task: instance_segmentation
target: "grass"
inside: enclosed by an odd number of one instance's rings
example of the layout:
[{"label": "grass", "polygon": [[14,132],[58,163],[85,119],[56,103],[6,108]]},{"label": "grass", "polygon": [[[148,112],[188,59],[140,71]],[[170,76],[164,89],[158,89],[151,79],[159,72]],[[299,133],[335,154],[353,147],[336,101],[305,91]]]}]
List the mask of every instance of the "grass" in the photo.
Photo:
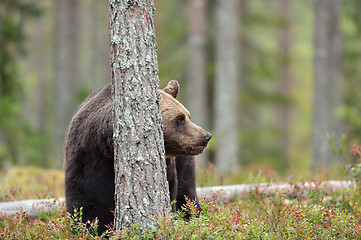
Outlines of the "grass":
[{"label": "grass", "polygon": [[34,167],[25,166],[23,167],[15,167],[7,169],[0,169],[0,202],[9,201],[13,201],[29,199],[33,199],[54,198],[63,197],[65,192],[64,177],[64,172],[60,170],[49,169],[45,169]]},{"label": "grass", "polygon": [[[250,193],[247,199],[234,202],[209,202],[205,199],[200,199],[203,210],[199,217],[195,217],[197,211],[191,202],[187,207],[193,216],[187,221],[182,219],[181,213],[174,214],[172,219],[156,216],[152,217],[159,227],[155,229],[142,229],[141,226],[134,225],[124,230],[116,232],[110,231],[112,239],[361,239],[361,209],[360,205],[361,193],[361,185],[358,181],[357,187],[345,192],[337,192],[328,197],[322,189],[304,189],[294,194],[295,198],[290,198],[283,194],[279,193],[271,197],[267,197],[256,192]],[[101,239],[102,237],[89,232],[84,225],[80,223],[81,213],[80,209],[75,217],[69,217],[63,206],[49,216],[43,215],[38,219],[30,219],[26,212],[20,212],[15,216],[6,218],[0,221],[0,239]],[[5,172],[0,172],[2,187],[0,191],[2,201],[28,198],[49,196],[49,192],[52,197],[63,196],[64,189],[62,172],[32,168],[16,168]],[[280,181],[279,177],[275,177],[273,172],[262,170],[253,170],[243,179],[243,183],[265,182]],[[221,183],[232,183],[234,176],[230,175],[220,179],[211,167],[203,172],[199,173],[199,180],[203,181],[203,185],[217,185]],[[361,165],[355,165],[352,169],[353,176],[358,180],[361,170]],[[324,173],[315,178],[321,180],[328,180]],[[344,175],[344,179],[349,177],[348,175]],[[92,225],[96,229],[96,222]],[[14,191],[15,185],[18,190]]]}]

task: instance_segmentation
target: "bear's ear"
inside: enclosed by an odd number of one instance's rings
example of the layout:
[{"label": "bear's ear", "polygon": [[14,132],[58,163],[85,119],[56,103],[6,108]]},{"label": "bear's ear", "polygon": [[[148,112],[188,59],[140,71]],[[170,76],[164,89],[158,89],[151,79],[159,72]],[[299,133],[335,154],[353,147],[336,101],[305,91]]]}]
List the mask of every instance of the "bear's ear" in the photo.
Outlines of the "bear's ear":
[{"label": "bear's ear", "polygon": [[167,85],[163,90],[165,92],[169,94],[175,98],[176,98],[177,95],[179,90],[180,86],[177,80],[173,80],[169,81]]}]

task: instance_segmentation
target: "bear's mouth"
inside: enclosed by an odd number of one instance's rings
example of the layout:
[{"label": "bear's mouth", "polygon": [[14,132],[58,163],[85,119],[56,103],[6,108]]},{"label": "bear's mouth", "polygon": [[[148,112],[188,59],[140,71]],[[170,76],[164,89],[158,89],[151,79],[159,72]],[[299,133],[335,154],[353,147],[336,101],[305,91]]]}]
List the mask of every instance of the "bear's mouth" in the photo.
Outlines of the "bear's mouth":
[{"label": "bear's mouth", "polygon": [[185,147],[186,149],[187,155],[197,155],[202,153],[206,146],[207,145],[203,146],[191,146],[189,145]]}]

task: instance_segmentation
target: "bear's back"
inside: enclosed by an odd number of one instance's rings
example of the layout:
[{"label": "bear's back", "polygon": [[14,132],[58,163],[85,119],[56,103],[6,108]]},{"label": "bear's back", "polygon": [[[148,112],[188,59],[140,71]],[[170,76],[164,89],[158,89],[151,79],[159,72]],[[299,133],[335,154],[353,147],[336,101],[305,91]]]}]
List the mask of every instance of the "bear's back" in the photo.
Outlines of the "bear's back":
[{"label": "bear's back", "polygon": [[[63,158],[65,170],[65,180],[66,200],[67,210],[73,214],[73,208],[83,207],[83,219],[91,220],[97,217],[103,222],[108,223],[112,221],[113,217],[111,210],[114,210],[114,168],[112,134],[113,134],[112,119],[111,85],[110,84],[90,94],[79,107],[71,121],[65,137],[63,153]],[[104,224],[99,229],[105,232]]]},{"label": "bear's back", "polygon": [[112,113],[111,90],[111,85],[109,84],[90,94],[79,107],[76,111],[69,125],[65,138],[63,156],[64,164],[68,165],[67,161],[68,161],[75,157],[70,155],[75,152],[73,148],[82,149],[96,149],[100,147],[104,150],[104,154],[109,155],[109,149],[103,149],[105,143],[112,145]]}]

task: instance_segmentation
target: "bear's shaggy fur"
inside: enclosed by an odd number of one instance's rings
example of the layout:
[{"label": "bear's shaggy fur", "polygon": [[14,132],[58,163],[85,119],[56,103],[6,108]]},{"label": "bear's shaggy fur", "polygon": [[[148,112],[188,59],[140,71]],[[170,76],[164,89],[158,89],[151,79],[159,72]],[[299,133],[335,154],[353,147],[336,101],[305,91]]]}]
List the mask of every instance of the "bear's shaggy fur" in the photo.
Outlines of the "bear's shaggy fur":
[{"label": "bear's shaggy fur", "polygon": [[[64,140],[63,159],[65,167],[65,190],[67,211],[73,214],[75,208],[83,207],[83,222],[99,219],[98,233],[103,233],[106,229],[105,225],[112,225],[114,217],[112,212],[115,208],[114,193],[114,159],[112,115],[111,86],[110,84],[90,94],[80,106],[71,121]],[[160,91],[161,95],[161,107],[167,168],[167,178],[169,185],[171,201],[176,200],[176,205],[172,206],[173,211],[180,210],[185,201],[185,195],[198,204],[195,186],[195,164],[193,155],[201,154],[212,135],[190,121],[190,113],[175,98],[178,92],[179,86],[177,81],[173,80],[168,83],[167,87]]]}]

